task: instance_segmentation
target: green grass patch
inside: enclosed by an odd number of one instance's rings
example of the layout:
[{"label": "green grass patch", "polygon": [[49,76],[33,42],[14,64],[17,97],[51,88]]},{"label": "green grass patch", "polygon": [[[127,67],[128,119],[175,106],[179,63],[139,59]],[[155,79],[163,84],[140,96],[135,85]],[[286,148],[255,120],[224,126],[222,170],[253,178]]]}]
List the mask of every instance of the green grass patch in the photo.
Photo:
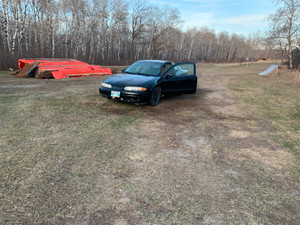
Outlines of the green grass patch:
[{"label": "green grass patch", "polygon": [[9,73],[9,71],[0,71],[0,76],[4,75],[8,75]]}]

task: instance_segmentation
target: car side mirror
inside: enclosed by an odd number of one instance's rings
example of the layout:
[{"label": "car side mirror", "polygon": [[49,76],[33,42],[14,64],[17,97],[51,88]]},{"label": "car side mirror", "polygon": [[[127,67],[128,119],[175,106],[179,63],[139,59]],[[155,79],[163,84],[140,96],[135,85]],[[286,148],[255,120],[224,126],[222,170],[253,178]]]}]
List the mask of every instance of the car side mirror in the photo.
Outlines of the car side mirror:
[{"label": "car side mirror", "polygon": [[173,77],[173,74],[167,74],[165,75],[166,79],[170,79],[169,78]]},{"label": "car side mirror", "polygon": [[124,68],[121,69],[122,73],[123,73],[127,70]]}]

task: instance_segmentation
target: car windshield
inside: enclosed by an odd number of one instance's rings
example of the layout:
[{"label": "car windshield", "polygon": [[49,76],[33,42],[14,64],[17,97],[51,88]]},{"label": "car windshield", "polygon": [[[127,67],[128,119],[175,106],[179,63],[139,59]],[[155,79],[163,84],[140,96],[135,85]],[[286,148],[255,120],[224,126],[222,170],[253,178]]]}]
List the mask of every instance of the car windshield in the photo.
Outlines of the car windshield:
[{"label": "car windshield", "polygon": [[158,62],[144,61],[139,61],[134,63],[131,66],[125,70],[125,73],[141,75],[156,76],[160,76],[162,64]]}]

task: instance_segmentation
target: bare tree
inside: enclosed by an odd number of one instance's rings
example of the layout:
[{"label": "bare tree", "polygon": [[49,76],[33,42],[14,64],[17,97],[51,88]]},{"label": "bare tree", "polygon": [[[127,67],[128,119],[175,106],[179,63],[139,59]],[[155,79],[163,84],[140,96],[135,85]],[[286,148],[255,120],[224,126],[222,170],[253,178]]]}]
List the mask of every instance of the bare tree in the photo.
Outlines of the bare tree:
[{"label": "bare tree", "polygon": [[10,27],[9,10],[9,1],[7,0],[2,0],[2,4],[3,18],[3,30],[5,35],[4,40],[5,38],[7,48],[9,53],[11,53],[11,48]]},{"label": "bare tree", "polygon": [[297,43],[297,35],[299,35],[300,21],[300,0],[276,0],[273,2],[279,6],[276,12],[268,17],[270,29],[270,38],[275,41],[274,45],[275,44],[279,45],[281,49],[283,54],[287,56],[289,63],[289,68],[292,68],[293,61],[292,53],[294,45]]},{"label": "bare tree", "polygon": [[124,55],[124,49],[126,49],[126,47],[128,40],[128,32],[129,34],[128,25],[128,4],[125,2],[121,0],[114,0],[113,2],[112,15],[111,14],[110,33],[109,42],[108,57],[110,61],[114,61],[114,59],[117,59],[117,63],[120,64],[122,63],[121,56]]},{"label": "bare tree", "polygon": [[171,40],[173,28],[175,28],[181,23],[180,19],[180,15],[179,10],[165,6],[163,8],[153,7],[151,9],[149,24],[147,25],[149,42],[149,59],[153,59],[158,52],[167,50],[174,47],[175,43],[168,41]]},{"label": "bare tree", "polygon": [[134,50],[136,42],[136,40],[141,38],[141,34],[145,31],[145,27],[149,20],[149,7],[147,4],[146,0],[133,0],[131,1],[130,18],[129,16],[130,22],[130,30],[131,34],[130,47],[130,61],[132,62],[134,59]]}]

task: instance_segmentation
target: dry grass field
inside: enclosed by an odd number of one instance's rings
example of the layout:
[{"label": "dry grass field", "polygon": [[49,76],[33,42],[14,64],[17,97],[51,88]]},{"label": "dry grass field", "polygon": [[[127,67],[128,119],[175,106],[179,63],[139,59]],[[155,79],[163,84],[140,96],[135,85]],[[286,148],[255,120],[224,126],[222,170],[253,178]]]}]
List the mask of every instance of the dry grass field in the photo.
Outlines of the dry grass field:
[{"label": "dry grass field", "polygon": [[16,78],[6,72],[0,72],[0,223],[5,224],[112,224],[116,225],[137,224],[300,224],[300,161],[300,82],[295,79],[295,75],[283,70],[277,77],[261,77],[256,74],[270,65],[261,63],[246,65],[222,65],[198,64],[198,92],[194,95],[183,95],[163,98],[157,107],[131,105],[113,102],[99,96],[98,88],[104,77],[98,77],[58,80]]}]

